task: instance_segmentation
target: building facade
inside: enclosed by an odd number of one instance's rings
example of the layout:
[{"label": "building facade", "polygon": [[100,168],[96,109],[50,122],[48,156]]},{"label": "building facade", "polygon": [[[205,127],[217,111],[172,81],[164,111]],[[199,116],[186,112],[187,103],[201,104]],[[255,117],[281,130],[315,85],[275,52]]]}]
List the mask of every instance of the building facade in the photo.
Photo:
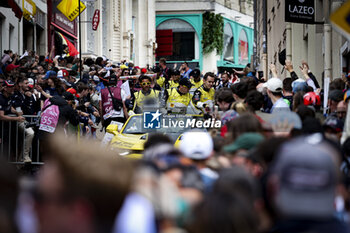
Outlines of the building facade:
[{"label": "building facade", "polygon": [[[221,69],[234,68],[243,68],[250,62],[253,51],[253,1],[231,0],[220,0],[214,1],[202,0],[198,1],[188,0],[174,0],[170,1],[164,0],[156,0],[156,30],[158,49],[158,53],[156,59],[158,60],[162,57],[166,58],[169,64],[175,63],[179,65],[186,60],[192,68],[196,67],[205,72],[209,71],[216,72]],[[218,54],[214,51],[207,54],[203,54],[202,41],[203,37],[202,33],[203,21],[203,14],[206,12],[211,12],[222,15],[224,22],[223,32],[224,36],[223,54]],[[167,42],[168,48],[164,47],[164,38],[169,38],[170,42]]]},{"label": "building facade", "polygon": [[340,6],[345,1],[330,1],[314,0],[315,24],[306,24],[285,22],[285,13],[286,1],[279,0],[273,1],[266,0],[260,1],[256,0],[256,42],[258,50],[256,52],[256,60],[255,64],[258,70],[263,71],[264,77],[268,79],[269,75],[268,64],[274,63],[283,78],[289,76],[289,73],[283,69],[283,65],[279,62],[279,55],[285,51],[287,59],[292,60],[295,72],[302,78],[299,66],[302,60],[307,61],[312,72],[314,73],[320,84],[323,83],[323,77],[325,76],[331,79],[340,78],[343,72],[349,71],[348,46],[348,41],[332,28],[329,23],[329,14]]},{"label": "building facade", "polygon": [[[123,60],[131,61],[140,66],[145,67],[147,64],[152,65],[154,62],[155,34],[155,0],[120,0],[116,1],[100,0],[94,2],[86,2],[86,9],[82,14],[82,47],[82,55],[95,57],[104,55],[115,62],[119,62]],[[97,30],[93,31],[91,23],[94,13],[96,9],[100,10],[100,21]]]},{"label": "building facade", "polygon": [[29,50],[36,51],[40,55],[44,55],[47,51],[47,9],[48,11],[46,0],[9,0],[7,1],[2,1],[0,5],[0,54],[2,55],[3,51],[9,49],[13,51],[14,53],[23,54],[25,50]]}]

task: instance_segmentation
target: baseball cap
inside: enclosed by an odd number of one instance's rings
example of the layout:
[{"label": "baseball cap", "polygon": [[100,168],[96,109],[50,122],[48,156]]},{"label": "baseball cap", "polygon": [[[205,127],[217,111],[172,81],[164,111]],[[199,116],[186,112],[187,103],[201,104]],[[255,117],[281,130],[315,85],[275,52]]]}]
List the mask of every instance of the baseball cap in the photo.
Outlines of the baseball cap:
[{"label": "baseball cap", "polygon": [[100,78],[96,75],[93,76],[93,81],[98,82],[100,81]]},{"label": "baseball cap", "polygon": [[195,77],[199,77],[200,75],[200,70],[199,69],[195,69],[191,71],[189,75],[190,76]]},{"label": "baseball cap", "polygon": [[54,71],[47,71],[44,78],[42,79],[48,79],[50,77],[56,77],[57,73]]},{"label": "baseball cap", "polygon": [[248,150],[252,149],[262,142],[264,139],[264,138],[261,134],[257,133],[253,133],[252,132],[248,133],[245,133],[241,135],[232,143],[224,147],[224,151],[229,153],[233,153],[241,149],[245,149]]},{"label": "baseball cap", "polygon": [[283,85],[282,81],[278,78],[270,78],[267,82],[263,84],[263,87],[267,87],[267,89],[273,92],[281,92],[283,87]]},{"label": "baseball cap", "polygon": [[300,79],[300,78],[292,82],[292,89],[293,93],[295,93],[299,91],[305,91],[303,92],[307,91],[307,87],[308,87],[307,83],[302,79]]},{"label": "baseball cap", "polygon": [[335,117],[328,117],[325,121],[323,125],[323,127],[324,129],[329,128],[337,132],[341,132],[343,129],[344,125],[343,121],[342,121],[339,119]]},{"label": "baseball cap", "polygon": [[283,215],[287,217],[327,218],[333,216],[335,210],[334,207],[335,189],[337,184],[337,178],[336,165],[332,158],[333,150],[323,139],[322,134],[312,134],[312,135],[291,140],[283,145],[277,153],[276,159],[271,168],[271,172],[270,177],[275,177],[280,180],[276,186],[276,190],[274,202],[279,212]]},{"label": "baseball cap", "polygon": [[142,74],[146,74],[147,73],[147,69],[146,68],[142,68],[141,71]]},{"label": "baseball cap", "polygon": [[302,129],[302,122],[298,114],[288,110],[290,109],[279,108],[281,109],[276,109],[276,111],[273,111],[273,112],[269,118],[268,122],[272,125],[275,125],[281,123],[287,122],[288,124],[292,124],[294,129]]},{"label": "baseball cap", "polygon": [[15,83],[11,80],[5,80],[4,83],[7,87],[14,87]]},{"label": "baseball cap", "polygon": [[201,160],[206,159],[210,156],[213,150],[213,141],[209,133],[200,131],[191,131],[183,134],[182,139],[181,139],[179,148],[182,153],[183,153],[185,157],[193,159]]},{"label": "baseball cap", "polygon": [[247,75],[247,77],[254,77],[253,73],[251,72],[250,71]]},{"label": "baseball cap", "polygon": [[172,69],[174,70],[171,70],[171,75],[175,75],[173,76],[177,75],[180,75],[180,71],[176,69]]},{"label": "baseball cap", "polygon": [[69,76],[69,74],[67,70],[63,69],[59,71],[58,70],[57,77],[60,78],[61,78]]},{"label": "baseball cap", "polygon": [[128,69],[129,67],[124,64],[122,64],[121,66],[120,64],[120,69]]},{"label": "baseball cap", "polygon": [[72,84],[68,82],[68,81],[63,78],[60,78],[60,79],[62,82],[63,83],[67,86],[70,87],[72,86]]},{"label": "baseball cap", "polygon": [[31,88],[35,87],[34,86],[34,80],[32,78],[28,78],[28,84],[30,85],[27,85]]},{"label": "baseball cap", "polygon": [[68,101],[69,100],[74,100],[74,97],[72,93],[68,92],[64,92],[62,96],[64,99]]},{"label": "baseball cap", "polygon": [[5,72],[9,72],[13,70],[14,69],[19,67],[19,65],[10,64],[8,65],[7,65],[5,70],[7,71]]},{"label": "baseball cap", "polygon": [[192,84],[190,80],[186,78],[181,78],[179,82],[179,85],[182,86],[188,86],[186,87],[191,88]]},{"label": "baseball cap", "polygon": [[77,93],[76,89],[72,88],[69,88],[65,91],[67,92],[73,94],[71,95],[76,95]]},{"label": "baseball cap", "polygon": [[314,92],[310,92],[306,93],[303,97],[304,103],[304,105],[309,106],[307,105],[320,106],[321,104],[321,100],[319,95],[318,95]]}]

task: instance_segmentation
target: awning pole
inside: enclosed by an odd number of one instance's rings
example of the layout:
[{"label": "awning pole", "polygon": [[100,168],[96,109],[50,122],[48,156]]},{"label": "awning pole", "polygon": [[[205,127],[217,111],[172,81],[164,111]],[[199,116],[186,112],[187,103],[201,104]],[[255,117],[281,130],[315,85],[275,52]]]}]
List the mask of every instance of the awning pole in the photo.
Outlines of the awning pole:
[{"label": "awning pole", "polygon": [[81,44],[81,15],[80,4],[80,0],[78,0],[79,8],[79,68],[80,66],[79,71],[79,75],[80,77],[78,78],[82,79],[82,59]]}]

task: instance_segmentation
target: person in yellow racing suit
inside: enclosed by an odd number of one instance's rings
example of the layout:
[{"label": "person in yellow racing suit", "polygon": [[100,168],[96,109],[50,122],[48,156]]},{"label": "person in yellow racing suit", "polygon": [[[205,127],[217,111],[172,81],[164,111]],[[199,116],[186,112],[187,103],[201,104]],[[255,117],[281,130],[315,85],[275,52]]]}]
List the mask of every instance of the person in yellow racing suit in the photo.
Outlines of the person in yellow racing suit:
[{"label": "person in yellow racing suit", "polygon": [[188,105],[190,104],[192,97],[192,96],[189,92],[190,89],[192,85],[188,78],[183,78],[179,81],[179,85],[178,87],[169,89],[164,91],[163,100],[163,101],[166,105],[166,109],[167,113],[175,113],[186,114]]},{"label": "person in yellow racing suit", "polygon": [[200,76],[200,70],[196,69],[192,71],[191,71],[190,75],[189,73],[191,84],[192,82],[192,88],[191,86],[190,93],[192,94],[201,86],[203,85],[203,81]]},{"label": "person in yellow racing suit", "polygon": [[181,78],[180,71],[178,70],[171,70],[171,77],[169,83],[169,88],[172,89],[170,88],[175,88],[179,86],[180,76]]},{"label": "person in yellow racing suit", "polygon": [[210,112],[214,106],[214,101],[215,89],[213,88],[214,80],[215,82],[215,77],[214,73],[210,72],[208,72],[204,75],[203,80],[203,85],[197,89],[194,93],[192,98],[192,102],[194,106],[199,112],[206,113]]},{"label": "person in yellow racing suit", "polygon": [[133,109],[134,113],[142,113],[144,109],[145,105],[153,105],[153,108],[158,108],[160,95],[158,90],[155,90],[151,88],[151,78],[147,76],[143,75],[142,74],[139,78],[139,82],[141,86],[142,89],[135,93],[134,92],[135,98],[134,105]]}]

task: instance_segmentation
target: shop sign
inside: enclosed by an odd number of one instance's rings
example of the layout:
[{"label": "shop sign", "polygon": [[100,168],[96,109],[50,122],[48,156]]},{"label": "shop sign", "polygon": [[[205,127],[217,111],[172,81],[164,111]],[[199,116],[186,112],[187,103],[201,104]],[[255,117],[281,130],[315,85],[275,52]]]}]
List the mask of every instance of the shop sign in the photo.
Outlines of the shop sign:
[{"label": "shop sign", "polygon": [[33,20],[35,13],[36,15],[36,7],[35,3],[31,0],[22,0],[23,16],[26,20],[31,21],[32,21],[32,18]]},{"label": "shop sign", "polygon": [[[63,0],[57,5],[57,9],[71,21],[73,21],[77,16],[86,9],[86,6],[81,1]],[[79,4],[80,6],[80,13],[79,12]]]},{"label": "shop sign", "polygon": [[59,24],[58,22],[59,22],[64,25],[66,26],[64,28],[68,29],[70,31],[74,32],[74,26],[75,26],[73,22],[71,22],[68,20],[61,14],[56,13],[55,16],[55,22]]},{"label": "shop sign", "polygon": [[96,31],[98,27],[100,19],[100,10],[96,9],[92,20],[92,30]]},{"label": "shop sign", "polygon": [[314,24],[315,22],[315,5],[314,0],[286,0],[285,3],[285,20],[286,22],[290,22],[306,24]]}]

